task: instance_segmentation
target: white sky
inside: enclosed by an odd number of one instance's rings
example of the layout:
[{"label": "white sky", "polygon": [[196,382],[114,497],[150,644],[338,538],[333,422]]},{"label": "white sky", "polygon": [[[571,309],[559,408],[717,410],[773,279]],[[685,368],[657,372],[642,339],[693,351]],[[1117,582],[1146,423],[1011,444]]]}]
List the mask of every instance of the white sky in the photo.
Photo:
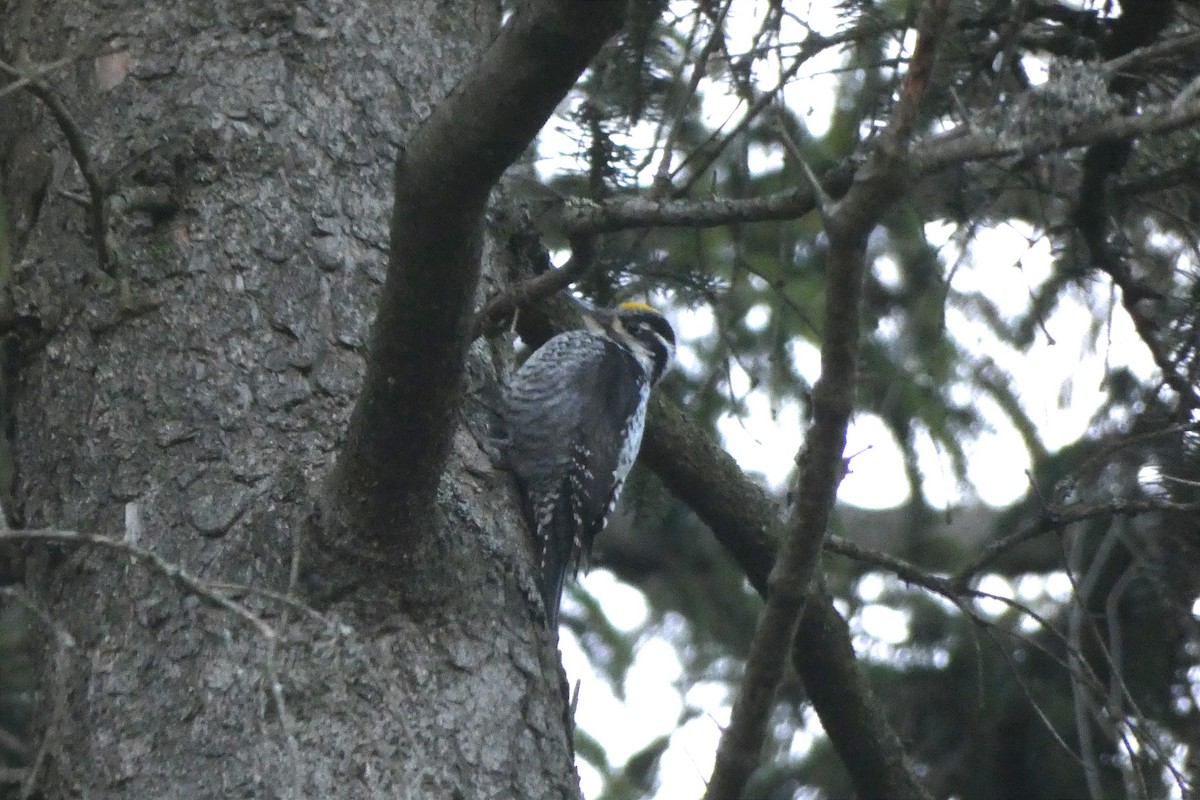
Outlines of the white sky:
[{"label": "white sky", "polygon": [[[1105,304],[1107,297],[1065,300],[1044,323],[1044,331],[1029,350],[1019,352],[990,333],[985,325],[953,310],[947,313],[947,331],[968,351],[987,356],[1015,377],[1016,394],[1052,451],[1082,437],[1105,396],[1102,384],[1109,370],[1124,365],[1144,379],[1155,373],[1151,357],[1138,338],[1127,315],[1117,306],[1110,317],[1108,350],[1098,356],[1089,353],[1088,331],[1094,315],[1088,304]],[[950,285],[959,292],[983,292],[1004,313],[1015,316],[1027,306],[1031,295],[1049,275],[1051,256],[1047,239],[1037,239],[1032,229],[1007,225],[979,231]],[[763,474],[773,489],[785,486],[804,435],[798,406],[784,404],[773,417],[765,394],[749,394],[747,419],[725,418],[718,426],[727,449],[745,469]],[[871,415],[856,415],[848,433],[847,454],[855,454],[838,494],[841,501],[868,508],[891,508],[907,499],[901,453],[882,421]],[[981,501],[1003,507],[1022,497],[1027,488],[1028,455],[1014,427],[991,400],[976,399],[992,430],[967,445],[971,488]],[[927,437],[918,447],[927,495],[935,506],[972,501],[958,487],[947,460]],[[937,223],[927,226],[927,237],[941,249],[943,264],[955,263],[961,254],[951,241],[952,227]],[[796,348],[795,366],[811,382],[819,376],[819,352],[806,343]],[[684,341],[711,326],[710,312],[703,309],[680,315],[679,326]],[[749,393],[749,377],[732,363],[734,395]],[[1064,392],[1063,383],[1069,378],[1070,392]]]},{"label": "white sky", "polygon": [[[661,735],[674,731],[671,745],[663,757],[657,799],[696,797],[703,793],[722,726],[729,721],[726,687],[708,684],[692,687],[685,699],[680,692],[681,666],[670,644],[653,635],[638,644],[622,702],[593,670],[572,636],[564,630],[560,646],[570,683],[582,679],[576,722],[606,747],[611,764],[621,764]],[[1019,352],[994,337],[984,326],[955,311],[947,314],[947,332],[970,352],[987,355],[1013,376],[1020,401],[1052,451],[1081,437],[1104,397],[1102,384],[1108,369],[1126,365],[1143,378],[1154,373],[1153,363],[1119,304],[1110,317],[1107,351],[1090,356],[1086,333],[1100,297],[1064,301],[1044,323],[1044,332],[1028,351]],[[1017,315],[1027,307],[1031,295],[1050,273],[1050,243],[1031,229],[1010,225],[979,231],[966,254],[960,252],[949,225],[934,223],[925,229],[929,241],[939,248],[943,265],[960,264],[951,277],[954,291],[984,293],[1003,313]],[[746,471],[760,474],[776,490],[787,482],[804,433],[799,405],[786,402],[772,410],[765,394],[749,391],[749,377],[731,363],[734,395],[745,396],[749,413],[744,419],[724,418],[717,426],[726,448]],[[846,453],[855,455],[838,495],[842,502],[880,509],[902,503],[907,497],[901,454],[880,419],[860,414],[851,422]],[[1029,460],[1018,434],[992,401],[976,400],[992,430],[968,444],[970,490],[981,500],[996,507],[1010,504],[1026,492]],[[825,133],[835,100],[841,54],[832,51],[813,60],[785,90],[787,104],[802,114],[815,137]],[[613,623],[625,631],[635,631],[647,618],[643,596],[602,570],[585,577],[582,585],[602,602]],[[927,437],[917,445],[927,496],[937,506],[975,501],[954,480],[947,460]],[[861,635],[883,646],[903,642],[908,632],[905,613],[883,605],[869,605],[853,622]],[[578,169],[574,139],[552,127],[543,133],[538,170],[545,176],[563,168]],[[690,357],[685,344],[708,335],[713,328],[710,310],[669,311],[681,342],[679,361],[686,368]],[[744,109],[721,85],[703,80],[705,123],[715,126],[738,118]],[[734,49],[758,27],[752,20],[764,3],[737,3],[729,21]],[[797,368],[811,383],[819,376],[819,353],[811,344],[801,342],[792,349]],[[776,169],[783,158],[779,148],[757,147],[751,154],[755,170]],[[584,797],[596,797],[603,786],[597,773],[583,760],[578,761]],[[823,33],[832,33],[836,23],[826,5],[818,14],[792,8]],[[821,727],[814,717],[792,744],[797,753],[807,747]],[[986,588],[1002,597],[1035,590],[1012,586],[998,578]],[[1054,598],[1066,576],[1052,576],[1034,588]],[[676,730],[685,701],[707,711]],[[654,132],[645,123],[630,133],[630,143],[645,145]],[[874,266],[886,282],[896,268],[883,259]],[[793,21],[783,34],[795,42],[803,35]],[[866,602],[874,588],[867,579],[859,590]],[[774,76],[756,75],[769,88]],[[1030,64],[1035,81],[1041,65]],[[674,3],[673,8],[687,10],[691,4]]]}]

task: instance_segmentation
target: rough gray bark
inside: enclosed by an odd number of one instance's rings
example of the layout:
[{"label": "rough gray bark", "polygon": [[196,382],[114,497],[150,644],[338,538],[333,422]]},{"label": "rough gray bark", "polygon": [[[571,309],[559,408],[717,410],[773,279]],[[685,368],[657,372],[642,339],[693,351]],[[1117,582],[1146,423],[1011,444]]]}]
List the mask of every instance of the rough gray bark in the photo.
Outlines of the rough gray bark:
[{"label": "rough gray bark", "polygon": [[[399,616],[392,552],[327,539],[314,520],[315,489],[328,469],[361,381],[370,314],[385,273],[395,147],[452,87],[499,26],[499,7],[493,0],[315,4],[197,0],[161,5],[64,1],[37,3],[36,30],[18,29],[19,13],[0,34],[9,54],[27,40],[34,63],[85,53],[100,42],[112,51],[46,77],[85,131],[98,170],[110,180],[116,280],[97,272],[87,213],[60,193],[82,187],[59,132],[31,98],[12,95],[0,154],[12,159],[18,138],[51,155],[57,175],[20,251],[13,286],[16,311],[42,329],[16,378],[14,515],[21,525],[63,527],[119,538],[137,532],[139,545],[222,589],[277,632],[274,638],[153,570],[105,549],[34,549],[29,583],[74,646],[45,652],[46,760],[40,783],[47,797],[560,797],[577,795],[559,692],[557,652],[529,620],[528,535],[515,510],[509,482],[486,455],[485,404],[472,394],[438,495],[459,580],[444,592],[454,599]],[[496,290],[507,250],[491,230],[485,246],[485,289]],[[475,389],[494,380],[487,348],[476,346],[468,363],[468,384]],[[294,592],[321,614],[305,612],[270,594]]]}]

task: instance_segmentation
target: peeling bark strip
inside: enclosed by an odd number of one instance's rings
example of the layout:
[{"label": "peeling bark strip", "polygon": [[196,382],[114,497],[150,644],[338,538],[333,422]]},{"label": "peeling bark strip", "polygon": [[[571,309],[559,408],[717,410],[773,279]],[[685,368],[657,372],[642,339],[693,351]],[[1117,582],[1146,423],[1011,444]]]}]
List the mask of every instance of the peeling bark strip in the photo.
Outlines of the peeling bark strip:
[{"label": "peeling bark strip", "polygon": [[480,272],[481,224],[488,194],[505,169],[525,150],[599,48],[620,26],[625,0],[536,0],[520,8],[477,64],[408,141],[397,158],[389,269],[372,336],[366,377],[331,490],[336,524],[377,536],[394,537],[409,552],[433,529],[436,490],[445,466],[460,400],[465,356],[472,334],[473,303]]}]

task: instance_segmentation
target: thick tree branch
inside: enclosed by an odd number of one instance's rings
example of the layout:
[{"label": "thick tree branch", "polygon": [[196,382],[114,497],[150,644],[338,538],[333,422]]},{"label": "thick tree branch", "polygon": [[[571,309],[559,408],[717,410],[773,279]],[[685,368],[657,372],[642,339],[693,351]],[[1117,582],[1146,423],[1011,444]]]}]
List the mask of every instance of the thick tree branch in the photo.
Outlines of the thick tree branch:
[{"label": "thick tree branch", "polygon": [[731,456],[686,415],[683,410],[659,394],[652,397],[639,459],[656,473],[667,488],[695,512],[713,532],[759,594],[766,596],[767,581],[782,533],[781,516],[774,503],[758,485],[748,479]]},{"label": "thick tree branch", "polygon": [[488,194],[505,169],[523,152],[603,43],[619,28],[624,1],[536,0],[521,7],[468,75],[413,134],[397,158],[389,267],[372,335],[365,383],[352,417],[348,436],[330,487],[336,524],[394,538],[411,548],[433,526],[437,485],[445,464],[460,401],[465,355],[471,338],[473,304],[480,271],[482,221]]},{"label": "thick tree branch", "polygon": [[[706,798],[740,797],[751,772],[757,767],[775,694],[814,577],[837,488],[846,470],[843,460],[847,427],[853,409],[859,345],[861,293],[867,266],[866,243],[882,214],[902,191],[907,147],[929,79],[949,0],[932,0],[922,11],[916,47],[895,109],[873,153],[844,198],[823,209],[829,247],[820,376],[813,389],[812,419],[799,460],[799,474],[790,528],[768,578],[767,604],[754,636],[730,724],[722,735]],[[862,796],[920,797],[928,795],[908,768],[902,750],[893,757],[897,779],[858,787]],[[874,761],[898,748],[893,734],[876,738],[880,748],[867,751]],[[830,658],[852,677],[853,648],[846,648],[839,654],[829,650]],[[839,747],[839,754],[848,767],[864,752],[858,748]],[[865,769],[851,769],[856,778],[875,781],[880,773]],[[872,705],[861,685],[857,694],[866,710]],[[803,649],[808,641],[798,640],[795,647]],[[831,709],[818,707],[818,714],[828,714]],[[826,632],[823,625],[809,633]],[[885,780],[893,773],[883,769]]]},{"label": "thick tree branch", "polygon": [[[826,732],[851,775],[860,798],[930,798],[929,793],[917,779],[897,734],[890,724],[864,672],[858,668],[847,623],[834,609],[828,596],[814,593],[806,607],[795,636],[791,653],[794,664],[802,676],[823,675],[824,679],[814,682],[805,676],[805,687]],[[872,736],[861,736],[863,730],[871,730]]]}]

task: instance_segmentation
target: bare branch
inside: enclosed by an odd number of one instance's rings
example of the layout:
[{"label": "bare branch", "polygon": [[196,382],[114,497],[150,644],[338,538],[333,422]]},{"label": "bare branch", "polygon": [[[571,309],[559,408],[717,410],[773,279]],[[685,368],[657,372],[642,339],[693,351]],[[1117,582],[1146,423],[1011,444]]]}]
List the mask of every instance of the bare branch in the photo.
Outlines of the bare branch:
[{"label": "bare branch", "polygon": [[[872,156],[857,176],[848,194],[824,212],[826,232],[830,240],[821,353],[821,374],[813,389],[812,420],[798,461],[799,473],[790,528],[768,579],[766,607],[753,637],[745,671],[729,724],[722,736],[706,798],[739,797],[752,770],[757,766],[777,685],[815,572],[836,490],[845,472],[843,457],[848,421],[853,410],[860,335],[860,304],[866,265],[866,242],[880,217],[900,193],[906,150],[929,79],[938,40],[948,12],[949,0],[934,0],[924,7],[918,29],[917,43],[898,102]],[[895,760],[897,782],[885,788],[859,786],[859,793],[868,796],[920,797],[929,796],[906,763],[894,734],[882,757]],[[855,753],[839,750],[844,762],[849,763]]]},{"label": "bare branch", "polygon": [[1155,134],[1165,134],[1191,126],[1200,120],[1200,99],[1193,98],[1187,102],[1163,104],[1147,108],[1134,115],[1116,116],[1104,121],[1076,122],[1060,137],[1035,136],[1023,138],[998,136],[985,132],[971,132],[965,125],[927,139],[913,153],[911,167],[915,174],[928,175],[959,163],[1017,156],[1028,157],[1090,145],[1099,142],[1124,141]]},{"label": "bare branch", "polygon": [[189,592],[237,617],[268,639],[275,636],[274,629],[259,616],[204,581],[158,555],[127,540],[119,540],[93,534],[79,533],[74,531],[46,528],[42,529],[5,529],[0,532],[0,542],[9,541],[17,542],[28,541],[74,546],[89,546],[123,553],[173,581]]},{"label": "bare branch", "polygon": [[1167,38],[1139,48],[1122,56],[1113,58],[1104,63],[1104,69],[1111,73],[1119,73],[1133,66],[1143,65],[1189,52],[1194,55],[1196,50],[1200,47],[1200,33],[1190,33],[1185,35]]},{"label": "bare branch", "polygon": [[1169,511],[1191,513],[1200,512],[1200,503],[1178,503],[1158,499],[1133,501],[1115,500],[1103,503],[1078,504],[1065,507],[1048,507],[1036,522],[988,545],[975,559],[961,569],[950,581],[954,587],[968,586],[972,580],[1012,549],[1043,534],[1059,530],[1073,523],[1101,517],[1131,516]]},{"label": "bare branch", "polygon": [[[580,234],[612,232],[643,227],[705,227],[748,222],[795,219],[815,209],[816,203],[811,187],[805,186],[782,193],[746,199],[727,198],[670,200],[656,200],[643,197],[624,197],[601,202],[573,198],[562,210],[562,225],[566,230]],[[843,180],[843,191],[849,182]]]},{"label": "bare branch", "polygon": [[110,275],[114,275],[114,264],[108,240],[108,226],[106,200],[103,184],[91,158],[87,143],[86,136],[62,101],[38,75],[27,73],[0,60],[0,69],[14,76],[22,86],[48,109],[62,132],[89,192],[89,209],[99,269]]},{"label": "bare branch", "polygon": [[490,299],[474,318],[472,339],[486,333],[488,328],[504,319],[511,318],[520,308],[556,294],[565,289],[588,273],[594,264],[593,236],[579,236],[574,239],[572,256],[561,268],[549,269],[541,274],[518,283],[502,294]]},{"label": "bare branch", "polygon": [[[1076,122],[1061,138],[1039,137],[1000,137],[965,125],[921,140],[912,147],[908,168],[912,178],[929,176],[963,163],[1036,155],[1082,147],[1102,141],[1119,141],[1173,132],[1200,122],[1200,97],[1146,108],[1136,115],[1114,117],[1098,123],[1094,120]],[[561,214],[561,227],[569,233],[600,233],[648,227],[705,227],[800,218],[818,207],[817,199],[809,186],[781,193],[752,198],[653,200],[642,198],[617,198],[602,202],[573,199],[564,204]],[[845,192],[852,179],[851,169],[844,165],[819,176],[822,185],[834,198]]]}]

